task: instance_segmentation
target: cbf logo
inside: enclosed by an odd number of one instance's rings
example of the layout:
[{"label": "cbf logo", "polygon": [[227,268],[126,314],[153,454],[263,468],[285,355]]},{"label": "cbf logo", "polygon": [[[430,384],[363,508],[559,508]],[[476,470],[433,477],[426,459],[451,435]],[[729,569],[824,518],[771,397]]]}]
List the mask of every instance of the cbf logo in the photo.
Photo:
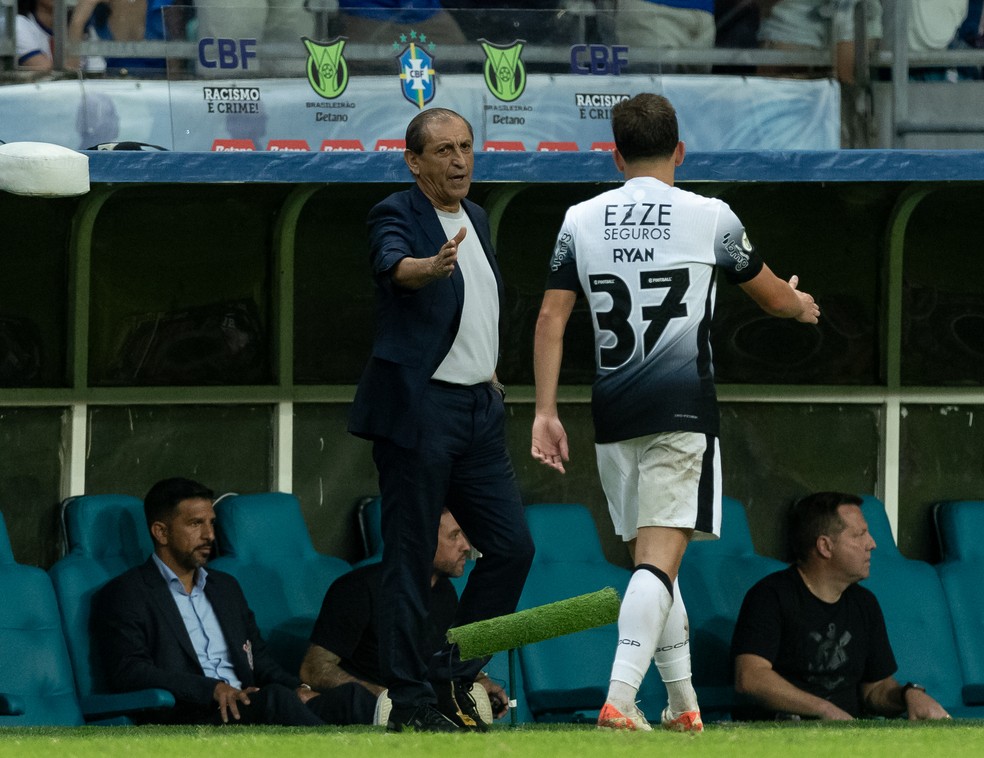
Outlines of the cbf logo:
[{"label": "cbf logo", "polygon": [[484,66],[484,75],[486,84],[490,92],[498,99],[505,102],[515,101],[523,94],[526,84],[526,75],[525,66],[520,57],[525,41],[517,40],[508,46],[495,44],[483,39],[479,40],[486,55]]},{"label": "cbf logo", "polygon": [[348,38],[340,37],[325,43],[316,42],[304,36],[302,39],[309,53],[306,69],[307,77],[311,88],[321,97],[329,100],[337,98],[345,91],[349,78],[347,63],[341,53]]},{"label": "cbf logo", "polygon": [[[426,36],[422,34],[418,36],[417,32],[411,31],[409,38],[409,44],[397,57],[400,67],[400,76],[403,94],[406,99],[421,109],[434,98],[436,91],[435,70],[431,53],[434,48],[434,43],[427,43]],[[398,49],[400,44],[408,42],[407,35],[401,35],[400,41],[393,44]],[[427,49],[423,49],[426,43]]]}]

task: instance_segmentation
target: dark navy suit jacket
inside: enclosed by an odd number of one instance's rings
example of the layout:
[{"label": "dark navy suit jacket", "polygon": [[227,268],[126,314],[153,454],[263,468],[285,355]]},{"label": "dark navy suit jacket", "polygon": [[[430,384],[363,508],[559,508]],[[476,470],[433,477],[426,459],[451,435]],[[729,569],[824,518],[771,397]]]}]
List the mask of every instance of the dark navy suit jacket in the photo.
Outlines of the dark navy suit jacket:
[{"label": "dark navy suit jacket", "polygon": [[[93,642],[97,647],[110,686],[118,692],[158,687],[170,691],[177,701],[177,709],[164,717],[176,723],[199,720],[203,713],[214,708],[213,693],[218,680],[205,677],[173,597],[155,562],[152,558],[111,581],[95,595],[91,614]],[[220,571],[208,570],[205,591],[225,636],[232,664],[243,687],[280,683],[293,689],[300,685],[300,679],[284,670],[268,653],[239,584],[233,577]]]},{"label": "dark navy suit jacket", "polygon": [[[458,266],[450,277],[433,282],[417,290],[399,288],[391,280],[393,268],[403,257],[425,258],[434,256],[448,239],[434,208],[422,191],[416,185],[411,189],[391,195],[373,208],[368,215],[371,266],[377,288],[375,337],[371,355],[360,381],[349,417],[348,431],[360,437],[387,439],[402,447],[414,448],[418,440],[418,404],[428,381],[449,351],[457,333],[462,311],[464,282]],[[487,215],[479,206],[464,199],[462,204],[475,230],[495,276],[500,304],[503,296],[503,284],[495,258]]]}]

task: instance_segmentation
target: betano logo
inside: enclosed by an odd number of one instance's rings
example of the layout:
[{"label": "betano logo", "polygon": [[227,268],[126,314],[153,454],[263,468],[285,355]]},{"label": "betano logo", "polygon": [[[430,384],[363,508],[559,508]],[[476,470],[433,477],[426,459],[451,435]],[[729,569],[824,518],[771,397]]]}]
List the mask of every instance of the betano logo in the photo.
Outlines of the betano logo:
[{"label": "betano logo", "polygon": [[410,35],[401,34],[399,40],[393,43],[393,48],[398,51],[401,45],[408,44],[397,57],[399,63],[401,84],[404,97],[420,109],[433,99],[436,93],[436,84],[432,53],[435,47],[434,42],[428,42],[426,36],[411,29]]},{"label": "betano logo", "polygon": [[303,37],[302,39],[309,53],[306,69],[308,81],[314,92],[328,100],[335,99],[342,95],[347,87],[349,76],[347,62],[341,53],[348,38],[338,37],[328,42],[322,43]]},{"label": "betano logo", "polygon": [[486,84],[490,92],[498,99],[505,102],[515,101],[523,94],[526,84],[526,68],[520,57],[526,40],[516,40],[510,45],[497,45],[484,39],[479,39],[486,56],[483,70]]}]

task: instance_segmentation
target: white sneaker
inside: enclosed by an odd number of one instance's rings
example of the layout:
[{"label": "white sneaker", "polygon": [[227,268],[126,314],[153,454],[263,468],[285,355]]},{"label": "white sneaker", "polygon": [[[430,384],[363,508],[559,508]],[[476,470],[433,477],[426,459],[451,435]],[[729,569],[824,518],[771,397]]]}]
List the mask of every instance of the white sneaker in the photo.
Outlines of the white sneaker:
[{"label": "white sneaker", "polygon": [[374,714],[373,724],[377,726],[387,726],[389,715],[392,708],[392,703],[388,695],[388,690],[383,690],[377,698]]}]

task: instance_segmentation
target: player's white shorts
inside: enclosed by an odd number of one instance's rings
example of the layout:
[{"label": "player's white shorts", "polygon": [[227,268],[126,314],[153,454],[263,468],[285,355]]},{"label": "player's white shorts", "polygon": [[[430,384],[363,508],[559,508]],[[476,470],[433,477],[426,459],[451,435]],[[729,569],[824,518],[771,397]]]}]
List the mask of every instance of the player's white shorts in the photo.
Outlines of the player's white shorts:
[{"label": "player's white shorts", "polygon": [[715,437],[695,432],[668,432],[607,444],[595,444],[599,473],[616,533],[626,542],[635,538],[639,527],[648,526],[674,527],[694,530],[693,539],[715,539],[720,536],[721,514],[721,469],[719,440]]}]

